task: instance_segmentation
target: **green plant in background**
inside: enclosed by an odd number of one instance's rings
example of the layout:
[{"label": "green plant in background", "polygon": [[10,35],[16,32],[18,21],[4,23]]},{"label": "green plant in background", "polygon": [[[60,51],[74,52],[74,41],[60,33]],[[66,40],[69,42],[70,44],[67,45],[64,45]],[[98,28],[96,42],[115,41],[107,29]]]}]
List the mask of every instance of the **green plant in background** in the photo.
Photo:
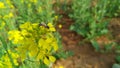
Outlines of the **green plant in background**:
[{"label": "green plant in background", "polygon": [[113,64],[112,68],[119,68],[120,66],[120,45],[116,43],[117,46],[115,48],[116,58],[115,56],[116,63]]},{"label": "green plant in background", "polygon": [[55,53],[57,54],[53,54],[56,58],[57,59],[65,59],[69,57],[74,55],[73,51],[65,51],[62,46],[61,34],[60,36],[59,32],[58,32],[54,33],[54,34],[58,41],[58,48],[59,48],[57,52]]},{"label": "green plant in background", "polygon": [[117,17],[120,17],[120,0],[113,0],[115,1],[111,0],[108,0],[108,3],[106,11],[106,13],[107,11],[106,16],[111,17],[115,17],[113,16]]},{"label": "green plant in background", "polygon": [[[4,3],[4,0],[3,0],[1,1],[0,2],[0,21],[1,23],[0,24],[3,24],[3,23],[7,25],[5,26],[8,27],[7,30],[14,29],[15,28],[14,24],[16,23],[14,21],[16,20],[12,17],[14,17],[13,10],[13,8],[14,10],[13,5],[7,3],[9,2]],[[6,12],[6,10],[7,10],[7,11]],[[14,23],[13,24],[13,22],[14,22]],[[1,25],[1,26],[2,26],[3,25]]]},{"label": "green plant in background", "polygon": [[[72,17],[73,18],[75,22],[70,28],[72,30],[77,32],[77,33],[82,35],[82,36],[86,38],[85,40],[89,40],[93,45],[93,48],[94,46],[97,50],[99,49],[99,45],[97,45],[96,38],[101,37],[99,36],[105,35],[108,31],[107,27],[109,20],[107,19],[105,19],[105,17],[107,10],[108,1],[106,0],[93,1],[91,0],[74,0],[72,6],[72,14],[71,12],[70,17]],[[93,2],[95,2],[95,6],[94,4]]]},{"label": "green plant in background", "polygon": [[7,3],[9,2],[4,3],[4,0],[1,0],[0,3],[0,50],[1,48],[0,52],[0,56],[1,54],[0,59],[0,67],[2,68],[6,67],[5,66],[10,68],[15,67],[16,63],[17,54],[15,59],[14,54],[16,53],[11,53],[11,50],[10,52],[9,48],[11,44],[12,43],[8,42],[7,35],[7,31],[12,30],[10,29],[15,29],[14,23],[15,25],[14,20],[13,16],[14,17],[13,13],[12,9],[13,11],[13,5],[9,4]]},{"label": "green plant in background", "polygon": [[117,63],[114,63],[112,66],[112,68],[120,68],[120,53],[115,57],[117,58],[115,58]]},{"label": "green plant in background", "polygon": [[52,2],[51,1],[53,0],[46,0],[48,1],[44,0],[32,0],[34,1],[30,0],[25,0],[27,1],[21,0],[12,0],[12,2],[15,7],[16,22],[17,24],[27,22],[25,21],[38,22],[43,22],[48,23],[49,22],[53,23],[54,16],[53,18],[54,14],[54,11],[52,9]]}]

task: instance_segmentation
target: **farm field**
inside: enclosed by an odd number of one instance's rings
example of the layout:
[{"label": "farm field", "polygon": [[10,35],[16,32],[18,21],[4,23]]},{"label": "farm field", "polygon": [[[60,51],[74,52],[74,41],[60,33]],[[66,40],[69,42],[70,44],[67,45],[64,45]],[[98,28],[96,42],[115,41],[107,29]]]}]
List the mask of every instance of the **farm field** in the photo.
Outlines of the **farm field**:
[{"label": "farm field", "polygon": [[0,68],[120,68],[120,0],[67,0],[0,0]]}]

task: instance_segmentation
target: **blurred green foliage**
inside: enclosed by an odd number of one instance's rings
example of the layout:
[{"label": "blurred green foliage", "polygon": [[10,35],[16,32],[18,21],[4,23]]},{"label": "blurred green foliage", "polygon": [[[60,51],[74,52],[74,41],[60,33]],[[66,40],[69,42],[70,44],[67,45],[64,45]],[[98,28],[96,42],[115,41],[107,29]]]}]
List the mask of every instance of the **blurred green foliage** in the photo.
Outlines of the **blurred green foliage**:
[{"label": "blurred green foliage", "polygon": [[[97,50],[99,50],[99,45],[96,41],[96,37],[97,38],[104,35],[108,33],[108,27],[107,29],[110,19],[112,18],[109,18],[109,17],[113,16],[112,17],[116,15],[113,14],[118,14],[115,16],[118,16],[119,14],[118,10],[119,11],[120,9],[119,8],[120,4],[119,6],[120,3],[119,0],[111,1],[113,0],[74,0],[71,6],[72,11],[69,15],[75,22],[72,26],[71,24],[70,30],[76,31],[76,32],[84,37],[92,43],[93,47]],[[106,16],[108,16],[108,18],[107,18]]]}]

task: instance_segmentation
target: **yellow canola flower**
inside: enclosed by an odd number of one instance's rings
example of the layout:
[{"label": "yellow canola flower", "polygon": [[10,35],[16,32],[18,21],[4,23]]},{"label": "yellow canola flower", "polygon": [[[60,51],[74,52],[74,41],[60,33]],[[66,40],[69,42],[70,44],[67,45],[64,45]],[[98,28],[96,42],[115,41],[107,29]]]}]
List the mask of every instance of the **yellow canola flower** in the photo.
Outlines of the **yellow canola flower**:
[{"label": "yellow canola flower", "polygon": [[48,58],[46,57],[43,59],[45,64],[49,66],[50,62]]},{"label": "yellow canola flower", "polygon": [[49,23],[47,24],[49,27],[49,31],[56,31],[56,30],[52,24],[53,23]]},{"label": "yellow canola flower", "polygon": [[12,8],[15,8],[11,3],[10,8],[14,9]]},{"label": "yellow canola flower", "polygon": [[0,68],[4,68],[4,64],[3,66],[2,62],[0,62]]},{"label": "yellow canola flower", "polygon": [[39,1],[35,0],[30,0],[30,2],[37,3]]},{"label": "yellow canola flower", "polygon": [[9,7],[13,9],[14,7],[11,2],[11,0],[6,0],[6,2],[9,6]]},{"label": "yellow canola flower", "polygon": [[20,56],[16,53],[14,53],[9,50],[8,51],[12,58],[15,65],[17,66],[18,64],[17,60],[19,57]]},{"label": "yellow canola flower", "polygon": [[63,66],[59,66],[59,68],[65,68]]},{"label": "yellow canola flower", "polygon": [[0,2],[0,8],[5,8],[5,6],[3,2]]},{"label": "yellow canola flower", "polygon": [[21,42],[24,38],[20,35],[20,31],[16,30],[12,30],[14,31],[10,31],[7,33],[11,36],[9,36],[9,40],[13,40],[13,43],[16,44],[20,43],[20,40]]},{"label": "yellow canola flower", "polygon": [[57,51],[58,49],[57,42],[53,42],[52,45],[54,50]]},{"label": "yellow canola flower", "polygon": [[8,15],[4,15],[3,18],[4,19],[6,19],[10,17]]},{"label": "yellow canola flower", "polygon": [[33,45],[30,45],[29,50],[31,50],[33,51],[30,51],[29,55],[31,56],[29,57],[33,57],[37,55],[38,51],[39,51],[37,46],[36,45],[35,46],[33,42],[33,44],[31,43]]},{"label": "yellow canola flower", "polygon": [[24,24],[20,25],[20,29],[24,29],[33,31],[33,30],[32,26],[30,22],[25,22]]},{"label": "yellow canola flower", "polygon": [[56,66],[53,68],[63,68],[65,67],[61,65],[60,66]]},{"label": "yellow canola flower", "polygon": [[[13,68],[12,65],[12,61],[11,63],[10,58],[7,53],[1,57],[0,63],[0,67],[3,68]],[[9,50],[8,51],[8,52],[10,55],[14,64],[17,66],[19,65],[17,61],[17,60],[19,57],[20,56],[16,53],[14,53]]]},{"label": "yellow canola flower", "polygon": [[46,57],[43,59],[45,64],[49,66],[51,62],[55,62],[56,58],[52,56],[48,56],[48,58]]},{"label": "yellow canola flower", "polygon": [[52,62],[55,62],[56,60],[56,58],[52,56],[49,56],[49,60]]},{"label": "yellow canola flower", "polygon": [[8,18],[10,18],[14,16],[13,13],[10,12],[8,16],[10,17]]},{"label": "yellow canola flower", "polygon": [[29,34],[27,31],[28,30],[22,30],[21,33],[21,35],[25,36]]},{"label": "yellow canola flower", "polygon": [[54,17],[56,21],[58,20],[58,16],[57,15]]},{"label": "yellow canola flower", "polygon": [[13,13],[10,12],[8,15],[4,15],[3,18],[4,19],[6,19],[14,17]]},{"label": "yellow canola flower", "polygon": [[0,30],[3,29],[4,25],[5,27],[5,22],[3,20],[0,26]]},{"label": "yellow canola flower", "polygon": [[11,3],[10,0],[6,0],[7,4],[10,4]]},{"label": "yellow canola flower", "polygon": [[62,25],[60,24],[57,26],[60,28],[62,28]]}]

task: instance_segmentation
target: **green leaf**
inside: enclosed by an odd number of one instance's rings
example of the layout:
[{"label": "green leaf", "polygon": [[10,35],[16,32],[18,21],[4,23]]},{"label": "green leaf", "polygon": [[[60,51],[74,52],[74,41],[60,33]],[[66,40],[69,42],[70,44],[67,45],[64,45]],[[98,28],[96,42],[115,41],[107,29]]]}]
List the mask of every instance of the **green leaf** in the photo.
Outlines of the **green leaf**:
[{"label": "green leaf", "polygon": [[91,22],[90,26],[92,28],[90,29],[95,29],[96,27],[96,23],[95,22]]},{"label": "green leaf", "polygon": [[74,30],[74,26],[70,26],[70,30]]},{"label": "green leaf", "polygon": [[75,54],[71,51],[64,52],[66,51],[61,51],[56,54],[54,54],[55,58],[58,59],[62,58],[66,59],[66,58],[71,56]]},{"label": "green leaf", "polygon": [[73,51],[69,51],[65,53],[69,56],[67,57],[72,56],[74,55],[74,52]]},{"label": "green leaf", "polygon": [[118,56],[116,56],[116,61],[120,63],[120,55]]},{"label": "green leaf", "polygon": [[101,32],[103,34],[105,34],[109,31],[107,29],[103,29]]},{"label": "green leaf", "polygon": [[94,50],[99,51],[100,49],[99,45],[95,40],[91,40],[92,46],[96,49]]}]

